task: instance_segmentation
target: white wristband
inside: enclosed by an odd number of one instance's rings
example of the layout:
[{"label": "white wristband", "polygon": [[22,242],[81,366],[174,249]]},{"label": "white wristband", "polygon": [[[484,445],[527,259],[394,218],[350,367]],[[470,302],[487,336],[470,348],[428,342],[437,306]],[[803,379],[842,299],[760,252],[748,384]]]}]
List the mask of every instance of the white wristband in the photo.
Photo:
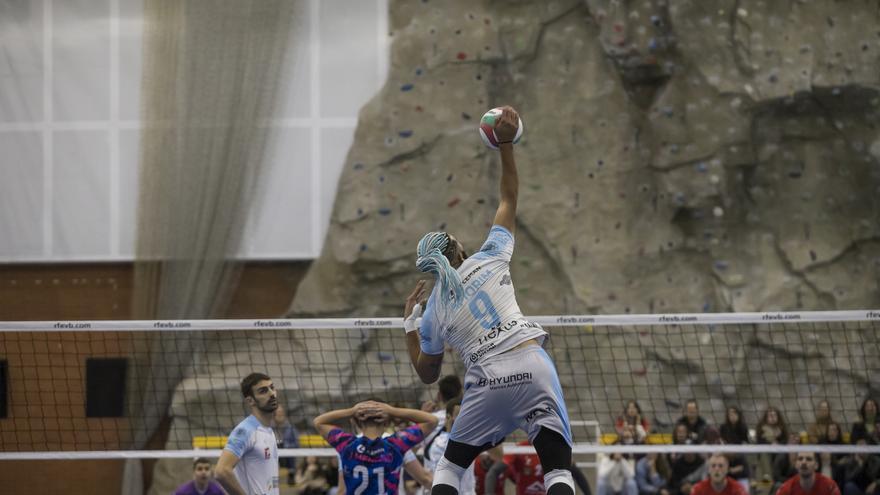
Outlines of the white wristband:
[{"label": "white wristband", "polygon": [[407,334],[417,330],[416,320],[420,317],[421,313],[421,305],[418,303],[414,305],[414,306],[410,315],[405,318],[404,323],[404,328]]}]

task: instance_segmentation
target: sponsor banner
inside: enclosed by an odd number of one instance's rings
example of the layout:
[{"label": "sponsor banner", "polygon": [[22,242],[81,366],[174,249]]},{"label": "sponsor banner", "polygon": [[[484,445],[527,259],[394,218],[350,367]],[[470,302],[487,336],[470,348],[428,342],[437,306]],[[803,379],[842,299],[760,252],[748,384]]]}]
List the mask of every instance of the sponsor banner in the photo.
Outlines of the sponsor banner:
[{"label": "sponsor banner", "polygon": [[[0,332],[102,331],[163,331],[181,329],[190,331],[245,330],[257,328],[266,329],[308,329],[403,328],[403,317],[379,317],[373,318],[280,319],[179,320],[106,320],[84,321],[0,321]],[[794,312],[724,313],[631,315],[561,315],[524,317],[526,321],[546,327],[573,326],[611,326],[668,325],[754,324],[816,322],[880,321],[880,310],[870,310]],[[505,327],[493,329],[503,332]]]}]

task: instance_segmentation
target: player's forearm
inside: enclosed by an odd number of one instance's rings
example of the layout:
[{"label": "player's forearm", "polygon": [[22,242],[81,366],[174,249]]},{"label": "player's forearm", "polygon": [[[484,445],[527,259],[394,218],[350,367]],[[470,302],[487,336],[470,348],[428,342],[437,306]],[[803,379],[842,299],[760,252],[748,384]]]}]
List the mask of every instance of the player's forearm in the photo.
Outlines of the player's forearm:
[{"label": "player's forearm", "polygon": [[499,145],[500,151],[502,168],[502,172],[500,186],[500,200],[509,204],[515,210],[517,204],[519,180],[515,161],[512,142]]},{"label": "player's forearm", "polygon": [[343,422],[354,415],[354,408],[348,408],[346,409],[334,410],[320,415],[313,420],[314,427],[320,431],[322,426],[338,426]]},{"label": "player's forearm", "polygon": [[428,412],[414,409],[402,408],[391,408],[389,412],[390,416],[410,422],[420,424],[428,424],[435,427],[438,421],[436,416]]},{"label": "player's forearm", "polygon": [[430,384],[435,382],[439,377],[440,367],[442,361],[435,359],[429,359],[425,358],[421,351],[420,340],[417,332],[410,332],[406,335],[407,349],[411,362],[419,377],[425,384]]},{"label": "player's forearm", "polygon": [[243,488],[241,486],[231,470],[217,469],[215,471],[215,478],[221,485],[227,493],[229,495],[247,495]]},{"label": "player's forearm", "polygon": [[423,488],[430,489],[433,481],[432,474],[417,461],[412,461],[404,465],[406,472],[410,474]]},{"label": "player's forearm", "polygon": [[418,363],[418,359],[421,351],[420,346],[420,341],[418,331],[414,331],[406,334],[406,343],[409,356],[412,364],[415,368]]}]

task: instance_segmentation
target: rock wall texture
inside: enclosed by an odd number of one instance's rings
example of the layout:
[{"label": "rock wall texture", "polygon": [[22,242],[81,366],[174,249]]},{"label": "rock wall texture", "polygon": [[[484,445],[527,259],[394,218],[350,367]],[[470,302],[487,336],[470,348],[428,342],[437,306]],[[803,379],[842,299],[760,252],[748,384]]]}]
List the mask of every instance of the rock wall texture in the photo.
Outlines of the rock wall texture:
[{"label": "rock wall texture", "polygon": [[[516,150],[521,182],[513,276],[524,313],[534,315],[809,310],[872,308],[880,306],[880,12],[877,1],[787,0],[587,0],[583,1],[391,0],[390,11],[393,42],[388,83],[361,112],[354,144],[348,154],[324,250],[300,286],[288,316],[399,316],[403,300],[419,276],[414,267],[414,246],[425,231],[442,229],[455,233],[470,250],[480,246],[497,205],[500,160],[478,140],[479,115],[493,106],[510,103],[522,113],[526,134]],[[767,404],[781,407],[797,429],[811,419],[814,402],[827,395],[841,423],[853,422],[860,401],[880,384],[877,322],[858,325],[553,329],[553,348],[573,417],[599,420],[607,431],[627,399],[638,398],[662,432],[679,414],[683,399],[696,396],[708,417],[721,421],[725,404],[739,402],[752,426]],[[431,395],[410,370],[399,332],[348,331],[274,338],[273,349],[285,350],[269,370],[285,390],[285,402],[301,425],[320,409],[377,393],[411,403]],[[229,397],[235,397],[234,375],[247,345],[258,363],[266,341],[242,338],[235,348],[196,375],[229,377]],[[223,431],[239,412],[209,425],[189,414],[183,394],[198,378],[182,383],[174,424],[182,432],[189,422]],[[447,371],[461,371],[460,363],[450,354]]]},{"label": "rock wall texture", "polygon": [[525,312],[533,314],[826,309],[873,307],[880,301],[880,118],[880,9],[875,2],[797,1],[633,1],[405,2],[392,2],[392,63],[387,86],[362,111],[358,130],[342,176],[325,250],[305,280],[291,315],[396,314],[413,279],[413,246],[425,231],[444,228],[459,235],[467,246],[478,246],[495,209],[499,162],[477,139],[476,122],[484,109],[509,102],[523,114],[527,134],[516,150],[522,182],[514,269]]},{"label": "rock wall texture", "polygon": [[[527,133],[516,149],[521,179],[517,245],[512,268],[522,308],[527,314],[701,312],[873,308],[880,302],[880,8],[875,2],[797,1],[480,1],[391,2],[392,62],[387,86],[364,109],[342,178],[324,251],[302,283],[291,316],[399,314],[401,302],[418,276],[413,267],[415,244],[425,231],[443,229],[454,233],[473,250],[483,240],[496,206],[499,159],[479,141],[475,125],[484,109],[509,102],[521,111]],[[769,369],[759,363],[816,354],[818,369],[857,375],[843,394],[853,401],[839,406],[852,410],[871,382],[867,366],[822,355],[827,346],[803,350],[804,335],[755,329],[737,333],[727,347],[686,346],[652,338],[637,356],[641,366],[625,360],[621,374],[668,365],[697,378],[647,373],[642,385],[669,390],[656,398],[675,405],[691,395],[731,399],[733,391],[681,389],[681,382],[718,383],[719,365],[746,373]],[[766,379],[740,379],[735,397],[794,397],[805,393],[765,390]],[[849,341],[879,354],[876,328]],[[824,392],[818,381],[807,395],[813,400]],[[594,363],[599,369],[622,364],[612,359]],[[750,392],[744,382],[759,384],[760,390]],[[613,412],[627,397],[614,397]]]}]

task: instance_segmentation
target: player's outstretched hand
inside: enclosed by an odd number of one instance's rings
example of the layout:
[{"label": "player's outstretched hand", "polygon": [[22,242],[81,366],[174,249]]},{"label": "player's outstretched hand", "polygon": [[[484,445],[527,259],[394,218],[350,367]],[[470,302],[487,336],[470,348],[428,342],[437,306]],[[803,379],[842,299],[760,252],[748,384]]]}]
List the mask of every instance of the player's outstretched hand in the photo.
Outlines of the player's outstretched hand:
[{"label": "player's outstretched hand", "polygon": [[496,121],[495,128],[495,134],[499,142],[508,142],[513,141],[517,133],[519,118],[517,111],[511,106],[502,107],[502,116]]},{"label": "player's outstretched hand", "polygon": [[[404,318],[409,317],[412,313],[413,307],[418,303],[424,301],[425,295],[425,280],[420,280],[416,285],[414,289],[406,299],[405,302]],[[424,304],[422,304],[423,308]]]}]

